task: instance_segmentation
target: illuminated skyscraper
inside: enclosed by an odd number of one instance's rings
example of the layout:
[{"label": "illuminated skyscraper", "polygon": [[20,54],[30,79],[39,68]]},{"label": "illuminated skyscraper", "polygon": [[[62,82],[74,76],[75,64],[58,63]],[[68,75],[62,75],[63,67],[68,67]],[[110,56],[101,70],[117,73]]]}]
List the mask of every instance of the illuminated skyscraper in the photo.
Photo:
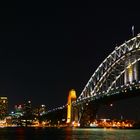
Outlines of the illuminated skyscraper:
[{"label": "illuminated skyscraper", "polygon": [[0,97],[0,119],[4,119],[6,116],[8,112],[8,98],[6,97]]}]

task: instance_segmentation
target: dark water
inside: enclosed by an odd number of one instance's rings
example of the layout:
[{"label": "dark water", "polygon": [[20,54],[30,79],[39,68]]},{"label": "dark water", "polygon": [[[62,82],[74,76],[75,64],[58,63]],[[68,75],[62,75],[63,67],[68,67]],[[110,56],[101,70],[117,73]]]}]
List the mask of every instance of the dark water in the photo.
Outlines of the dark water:
[{"label": "dark water", "polygon": [[117,129],[78,129],[74,129],[66,128],[68,129],[52,128],[0,128],[0,140],[140,140],[140,130],[135,130]]}]

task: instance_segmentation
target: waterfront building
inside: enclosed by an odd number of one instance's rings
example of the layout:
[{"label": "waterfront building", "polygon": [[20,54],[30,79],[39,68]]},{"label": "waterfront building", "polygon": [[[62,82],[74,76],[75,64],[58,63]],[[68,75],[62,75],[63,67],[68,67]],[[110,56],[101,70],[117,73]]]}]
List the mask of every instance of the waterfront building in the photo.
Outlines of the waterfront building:
[{"label": "waterfront building", "polygon": [[3,119],[7,116],[8,112],[8,98],[5,96],[1,97],[0,98],[0,119]]},{"label": "waterfront building", "polygon": [[34,107],[33,111],[33,115],[38,116],[36,117],[40,116],[45,115],[47,111],[46,106],[47,105],[43,105],[42,103],[42,105]]}]

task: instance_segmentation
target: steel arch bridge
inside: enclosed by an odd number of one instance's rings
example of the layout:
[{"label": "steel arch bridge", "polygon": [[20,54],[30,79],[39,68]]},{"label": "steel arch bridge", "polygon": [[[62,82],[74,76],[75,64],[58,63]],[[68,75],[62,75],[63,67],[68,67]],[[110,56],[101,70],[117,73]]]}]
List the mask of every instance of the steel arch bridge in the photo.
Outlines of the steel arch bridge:
[{"label": "steel arch bridge", "polygon": [[115,47],[115,50],[111,53],[108,56],[99,66],[93,74],[87,83],[79,97],[78,97],[76,101],[72,102],[72,120],[76,121],[80,121],[84,112],[86,104],[91,102],[95,102],[98,100],[103,99],[106,97],[111,97],[112,95],[116,95],[122,93],[126,93],[134,89],[136,90],[140,88],[139,74],[138,70],[139,68],[138,62],[140,59],[140,34],[137,35],[137,36],[127,41],[121,45],[117,47]]}]

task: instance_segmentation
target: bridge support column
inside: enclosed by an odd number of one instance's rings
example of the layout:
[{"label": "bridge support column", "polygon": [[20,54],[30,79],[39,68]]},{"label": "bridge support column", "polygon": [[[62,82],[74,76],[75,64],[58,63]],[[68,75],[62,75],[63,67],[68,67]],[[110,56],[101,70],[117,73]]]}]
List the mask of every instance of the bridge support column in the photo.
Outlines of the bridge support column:
[{"label": "bridge support column", "polygon": [[72,106],[72,117],[71,121],[72,123],[76,123],[77,124],[79,120],[79,110],[78,106]]},{"label": "bridge support column", "polygon": [[90,103],[81,103],[81,104],[74,106],[72,106],[72,126],[78,126],[82,127],[89,126],[90,122],[91,121],[96,118],[96,114],[99,106],[97,102],[96,104]]},{"label": "bridge support column", "polygon": [[81,119],[83,115],[85,106],[84,102],[83,104],[75,105],[77,106],[72,106],[72,126],[77,126],[75,127],[79,126],[83,126],[81,124]]},{"label": "bridge support column", "polygon": [[72,105],[72,101],[75,101],[76,99],[76,94],[75,90],[72,89],[69,93],[68,97],[67,106],[67,124],[71,124],[72,120],[72,111],[73,113]]}]

